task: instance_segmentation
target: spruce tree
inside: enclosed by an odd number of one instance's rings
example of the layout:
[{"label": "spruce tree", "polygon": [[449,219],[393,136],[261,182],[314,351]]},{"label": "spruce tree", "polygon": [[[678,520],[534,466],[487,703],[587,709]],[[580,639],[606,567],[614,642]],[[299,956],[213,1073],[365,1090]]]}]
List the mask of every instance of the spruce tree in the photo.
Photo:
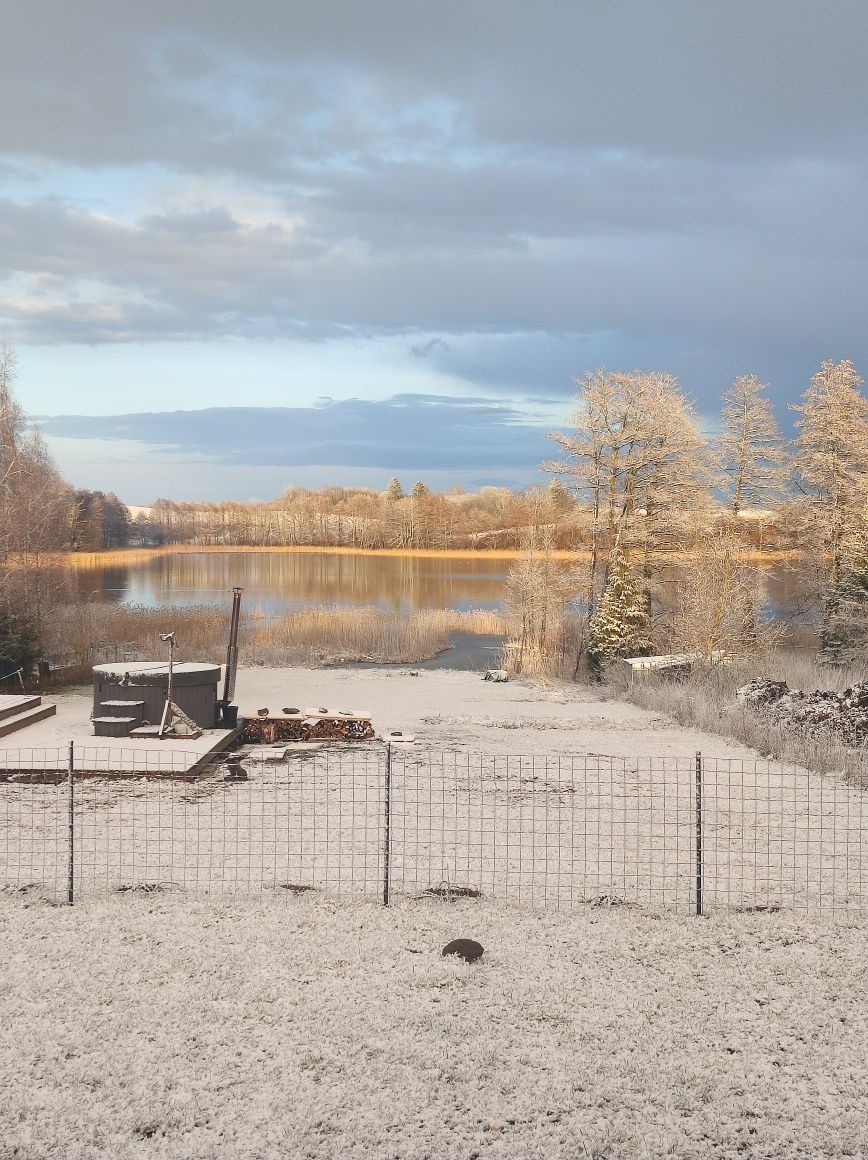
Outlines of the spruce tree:
[{"label": "spruce tree", "polygon": [[616,545],[609,554],[607,580],[597,608],[588,624],[587,653],[592,666],[598,674],[605,664],[614,658],[647,655],[651,648],[650,625],[646,597],[637,584],[623,551]]}]

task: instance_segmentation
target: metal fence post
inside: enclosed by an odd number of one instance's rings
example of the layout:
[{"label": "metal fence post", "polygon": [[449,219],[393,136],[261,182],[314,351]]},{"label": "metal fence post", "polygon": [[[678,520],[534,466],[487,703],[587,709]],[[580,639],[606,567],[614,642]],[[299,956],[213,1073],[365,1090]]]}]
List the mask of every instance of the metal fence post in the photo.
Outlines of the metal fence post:
[{"label": "metal fence post", "polygon": [[68,774],[67,778],[68,800],[68,849],[67,872],[67,905],[74,905],[74,864],[75,858],[74,835],[74,743],[70,740],[68,754]]},{"label": "metal fence post", "polygon": [[390,877],[391,841],[391,743],[387,741],[385,755],[384,806],[383,887],[383,904],[387,907],[390,903],[390,892],[391,886]]},{"label": "metal fence post", "polygon": [[696,916],[703,916],[703,899],[702,895],[703,887],[703,765],[701,752],[697,751],[695,757],[695,867],[696,881],[695,910]]}]

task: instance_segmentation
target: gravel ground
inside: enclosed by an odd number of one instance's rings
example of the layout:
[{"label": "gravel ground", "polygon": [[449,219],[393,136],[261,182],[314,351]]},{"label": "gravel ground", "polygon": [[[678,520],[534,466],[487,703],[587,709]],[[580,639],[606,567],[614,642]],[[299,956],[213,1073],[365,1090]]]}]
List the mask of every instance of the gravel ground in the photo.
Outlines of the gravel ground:
[{"label": "gravel ground", "polygon": [[[316,897],[224,899],[133,893],[69,909],[30,900],[0,898],[0,947],[6,967],[0,982],[0,1067],[5,1078],[0,1111],[0,1157],[31,1160],[268,1158],[398,1160],[708,1157],[864,1157],[868,1101],[865,996],[868,937],[863,926],[763,914],[694,919],[655,918],[627,908],[537,912],[479,903],[421,902],[392,909]],[[440,956],[442,945],[455,936],[477,937],[486,947],[481,962],[470,965]]]}]

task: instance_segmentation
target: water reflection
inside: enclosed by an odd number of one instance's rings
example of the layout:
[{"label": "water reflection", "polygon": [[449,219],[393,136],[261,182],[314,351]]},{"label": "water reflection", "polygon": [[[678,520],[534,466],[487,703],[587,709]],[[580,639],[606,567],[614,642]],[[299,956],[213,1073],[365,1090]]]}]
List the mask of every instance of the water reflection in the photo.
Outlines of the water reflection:
[{"label": "water reflection", "polygon": [[[233,585],[245,588],[245,606],[268,614],[314,607],[373,607],[391,611],[499,609],[503,605],[505,580],[514,559],[508,556],[475,558],[351,555],[325,552],[293,553],[284,552],[220,553],[156,554],[150,558],[80,570],[73,575],[80,598],[159,608],[196,605],[225,606]],[[763,570],[762,584],[770,614],[792,619],[797,611],[792,574],[775,566]],[[666,568],[664,587],[670,590],[692,563],[686,561]],[[568,561],[557,562],[566,573],[574,566]]]},{"label": "water reflection", "polygon": [[76,578],[80,598],[156,607],[199,605],[224,605],[233,585],[245,588],[245,605],[269,613],[313,607],[366,606],[408,612],[424,609],[496,609],[502,606],[504,585],[512,559],[487,557],[478,560],[398,556],[369,556],[328,553],[204,553],[164,554],[122,565],[115,564],[79,572]]}]

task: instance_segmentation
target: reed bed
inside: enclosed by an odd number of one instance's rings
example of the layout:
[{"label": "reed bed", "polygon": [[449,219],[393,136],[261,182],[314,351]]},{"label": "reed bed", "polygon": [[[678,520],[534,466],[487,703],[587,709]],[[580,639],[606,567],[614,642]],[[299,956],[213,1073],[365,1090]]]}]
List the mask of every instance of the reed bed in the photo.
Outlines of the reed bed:
[{"label": "reed bed", "polygon": [[74,569],[102,568],[108,565],[140,564],[162,556],[193,554],[321,554],[345,556],[396,557],[428,559],[497,559],[520,560],[530,555],[565,560],[576,560],[588,557],[588,551],[556,550],[529,552],[523,549],[415,549],[367,548],[339,545],[212,545],[179,544],[158,547],[113,549],[95,552],[71,552],[63,555],[62,562]]},{"label": "reed bed", "polygon": [[[428,610],[406,613],[364,608],[314,608],[270,617],[255,609],[243,614],[239,640],[242,664],[326,665],[339,662],[414,663],[429,659],[449,647],[451,634],[498,635],[503,632],[503,619],[496,613],[483,610],[468,611]],[[163,658],[167,649],[159,635],[168,631],[176,632],[177,660],[224,660],[229,620],[225,610],[204,606],[157,608],[107,603],[84,603],[60,607],[52,627],[54,651],[73,655],[81,663],[130,659]]]}]

